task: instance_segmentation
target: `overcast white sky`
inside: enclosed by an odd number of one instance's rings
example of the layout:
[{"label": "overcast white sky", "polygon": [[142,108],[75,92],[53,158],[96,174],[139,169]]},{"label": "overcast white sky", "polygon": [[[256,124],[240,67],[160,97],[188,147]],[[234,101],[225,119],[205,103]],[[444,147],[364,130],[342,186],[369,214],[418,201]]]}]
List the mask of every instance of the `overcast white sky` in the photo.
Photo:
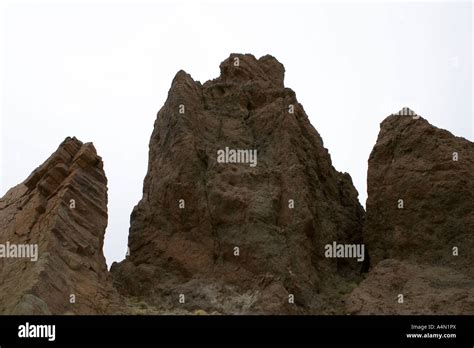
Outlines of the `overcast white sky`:
[{"label": "overcast white sky", "polygon": [[85,142],[92,141],[103,158],[109,183],[109,224],[106,235],[105,252],[108,264],[123,259],[126,250],[130,212],[141,197],[143,179],[147,170],[148,144],[157,112],[164,102],[173,77],[182,68],[201,82],[219,76],[219,64],[233,52],[275,56],[286,68],[285,85],[294,90],[329,151],[336,169],[349,172],[359,193],[361,202],[365,205],[367,160],[377,137],[380,122],[389,114],[408,106],[437,126],[473,141],[472,72],[472,2],[327,3],[257,2],[214,4],[191,0],[173,4],[145,2],[40,2],[2,1],[0,9],[1,133],[0,196],[25,178],[52,153],[66,136],[75,136]]}]

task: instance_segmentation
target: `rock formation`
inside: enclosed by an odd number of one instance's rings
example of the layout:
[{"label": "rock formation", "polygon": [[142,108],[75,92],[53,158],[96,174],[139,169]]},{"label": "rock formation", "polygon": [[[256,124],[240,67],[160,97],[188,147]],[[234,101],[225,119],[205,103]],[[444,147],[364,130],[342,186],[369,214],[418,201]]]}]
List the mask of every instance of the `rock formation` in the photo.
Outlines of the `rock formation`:
[{"label": "rock formation", "polygon": [[[389,117],[382,123],[377,142],[369,158],[368,177],[367,221],[364,231],[364,239],[368,246],[373,265],[384,258],[392,258],[450,266],[472,272],[474,261],[474,174],[474,144],[463,138],[456,137],[447,131],[434,127],[421,117],[394,115]],[[453,247],[459,248],[459,257],[453,256]]]},{"label": "rock formation", "polygon": [[270,55],[257,59],[251,55],[233,54],[220,65],[221,74],[218,78],[202,84],[183,71],[178,72],[173,81],[166,102],[158,114],[149,146],[149,166],[144,182],[143,197],[132,212],[129,242],[129,256],[122,262],[112,266],[116,286],[122,294],[165,310],[184,309],[220,313],[255,313],[274,314],[297,313],[341,313],[343,306],[340,296],[352,289],[359,276],[361,263],[353,259],[325,258],[325,245],[331,243],[361,243],[364,213],[349,174],[336,171],[318,133],[312,126],[292,90],[284,87],[284,66]]},{"label": "rock formation", "polygon": [[[390,116],[382,122],[378,138],[369,159],[368,176],[368,191],[366,223],[364,227],[364,241],[370,251],[372,270],[359,288],[350,295],[347,301],[348,312],[354,313],[401,314],[465,313],[474,314],[474,144],[466,139],[457,137],[446,131],[430,125],[426,120],[411,112],[405,112]],[[399,294],[404,295],[404,303],[397,303]]]},{"label": "rock formation", "polygon": [[111,276],[108,272],[102,250],[105,230],[107,223],[107,181],[102,168],[102,159],[97,156],[94,146],[90,143],[84,144],[75,138],[67,138],[44,164],[40,166],[22,183],[10,189],[0,201],[0,314],[90,314],[121,313],[121,299],[112,286]]},{"label": "rock formation", "polygon": [[142,198],[132,213],[127,257],[108,272],[102,250],[107,218],[107,183],[102,162],[91,143],[84,144],[75,138],[67,138],[53,155],[23,182],[10,190],[0,201],[0,314],[341,314],[474,314],[474,143],[433,126],[407,108],[383,120],[377,142],[369,158],[367,215],[360,205],[349,174],[336,171],[317,131],[312,127],[304,110],[292,90],[284,86],[284,67],[274,57],[233,54],[220,65],[220,77],[202,84],[183,71],[178,72],[173,81],[166,102],[158,113],[149,145],[149,161]]}]

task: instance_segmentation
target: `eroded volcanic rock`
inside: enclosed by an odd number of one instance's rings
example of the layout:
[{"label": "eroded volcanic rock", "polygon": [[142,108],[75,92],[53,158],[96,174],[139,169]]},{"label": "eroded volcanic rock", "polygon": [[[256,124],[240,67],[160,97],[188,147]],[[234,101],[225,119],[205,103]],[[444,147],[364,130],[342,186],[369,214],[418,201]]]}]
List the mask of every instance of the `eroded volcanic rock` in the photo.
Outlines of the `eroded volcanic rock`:
[{"label": "eroded volcanic rock", "polygon": [[[364,237],[370,251],[371,261],[374,266],[382,259],[391,258],[453,267],[474,274],[474,178],[474,143],[431,125],[423,118],[416,119],[412,116],[392,115],[383,121],[377,141],[369,158],[368,173],[368,197],[366,206],[367,216]],[[459,256],[453,256],[453,247],[459,248]]]},{"label": "eroded volcanic rock", "polygon": [[[0,201],[0,243],[5,250],[0,262],[0,314],[87,314],[122,313],[121,299],[113,287],[106,265],[102,250],[105,230],[107,223],[107,182],[103,169],[102,161],[91,142],[84,144],[75,138],[67,138],[50,158],[33,172],[24,182],[10,189]],[[6,254],[6,249],[11,250],[16,246],[29,246],[30,256],[34,256],[34,244],[38,247],[36,257],[12,257],[12,253]]]},{"label": "eroded volcanic rock", "polygon": [[[233,54],[220,65],[221,74],[217,79],[201,84],[183,71],[178,72],[172,83],[167,100],[157,116],[149,146],[149,166],[144,182],[143,197],[132,213],[129,240],[130,253],[126,260],[112,266],[116,286],[123,295],[140,299],[163,310],[186,309],[191,311],[199,309],[212,313],[339,313],[342,309],[341,295],[349,291],[358,277],[361,264],[354,259],[329,259],[324,256],[324,246],[329,243],[361,243],[364,213],[349,174],[336,171],[318,133],[312,126],[292,90],[284,87],[284,66],[270,55],[257,59],[251,55]],[[226,150],[257,150],[257,163],[220,163],[217,152]],[[288,300],[294,294],[294,304]]]},{"label": "eroded volcanic rock", "polygon": [[[369,250],[372,269],[360,286],[351,293],[347,300],[348,313],[360,314],[474,314],[474,144],[466,139],[454,136],[447,131],[432,126],[422,117],[406,115],[391,115],[382,122],[377,142],[369,158],[367,211],[364,238]],[[400,293],[404,298],[403,304],[398,302]]]}]

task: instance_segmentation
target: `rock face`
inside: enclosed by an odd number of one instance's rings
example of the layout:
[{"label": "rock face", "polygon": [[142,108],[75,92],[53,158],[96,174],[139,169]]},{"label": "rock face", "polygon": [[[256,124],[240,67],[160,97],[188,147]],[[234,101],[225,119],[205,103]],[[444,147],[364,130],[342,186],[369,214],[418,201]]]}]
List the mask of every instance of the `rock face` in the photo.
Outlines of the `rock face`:
[{"label": "rock face", "polygon": [[[450,267],[434,266],[423,264],[414,264],[404,261],[400,261],[393,259],[387,259],[378,263],[370,272],[367,278],[347,297],[346,306],[348,314],[405,315],[416,315],[420,314],[431,315],[445,315],[474,314],[474,279]],[[403,296],[401,303],[399,295]]]},{"label": "rock face", "polygon": [[105,230],[107,223],[107,181],[102,168],[102,159],[97,156],[94,146],[90,143],[84,144],[75,138],[67,138],[46,162],[39,167],[22,183],[9,190],[0,201],[0,281],[0,314],[96,314],[121,312],[121,298],[113,288],[111,278],[108,272],[102,250]]},{"label": "rock face", "polygon": [[[430,125],[427,121],[413,113],[406,111],[390,116],[382,122],[377,142],[369,158],[367,212],[364,239],[370,252],[372,269],[365,280],[348,298],[347,306],[349,313],[370,314],[435,314],[474,314],[474,167],[474,144],[466,139],[457,137],[446,131]],[[405,303],[398,303],[398,294],[404,295]]]},{"label": "rock face", "polygon": [[[140,299],[161,309],[172,310],[179,308],[221,313],[258,313],[273,314],[296,313],[339,313],[342,309],[341,294],[347,292],[358,278],[361,264],[354,259],[325,258],[325,245],[331,243],[361,243],[364,212],[357,199],[357,193],[348,174],[336,171],[318,133],[312,126],[292,90],[284,87],[284,66],[270,55],[257,59],[251,55],[233,54],[220,65],[220,78],[200,84],[183,71],[178,72],[172,83],[167,100],[158,114],[149,146],[149,166],[144,182],[143,197],[132,212],[129,242],[130,253],[126,260],[112,266],[116,286],[122,294]],[[233,150],[243,150],[233,158]]]},{"label": "rock face", "polygon": [[[377,142],[369,158],[368,177],[367,221],[364,231],[364,239],[370,251],[371,261],[373,265],[386,258],[391,258],[454,267],[463,271],[474,272],[474,211],[474,144],[464,138],[456,137],[447,131],[434,127],[421,117],[417,119],[412,116],[392,115],[382,122]],[[459,248],[459,257],[453,256],[453,247]]]}]

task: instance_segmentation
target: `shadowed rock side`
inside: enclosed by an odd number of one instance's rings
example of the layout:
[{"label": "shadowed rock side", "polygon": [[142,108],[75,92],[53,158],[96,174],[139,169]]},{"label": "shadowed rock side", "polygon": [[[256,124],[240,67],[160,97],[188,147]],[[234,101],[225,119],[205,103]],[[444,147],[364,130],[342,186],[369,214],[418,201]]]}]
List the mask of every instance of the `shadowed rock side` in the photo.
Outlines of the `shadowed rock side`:
[{"label": "shadowed rock side", "polygon": [[0,201],[0,245],[38,245],[37,260],[29,258],[7,257],[0,258],[0,314],[87,314],[122,313],[120,297],[112,286],[111,276],[108,272],[102,250],[105,230],[107,223],[107,181],[102,168],[102,159],[97,156],[94,146],[90,143],[84,144],[75,138],[67,138],[47,161],[39,167],[22,183],[10,189]]},{"label": "shadowed rock side", "polygon": [[[347,308],[350,313],[369,314],[436,314],[474,314],[474,144],[466,139],[454,136],[447,131],[434,127],[422,118],[417,119],[412,116],[392,115],[382,122],[377,142],[369,158],[367,212],[364,239],[370,251],[371,263],[374,267],[362,283],[348,298]],[[404,295],[404,304],[398,303],[398,294]]]},{"label": "shadowed rock side", "polygon": [[[220,66],[220,78],[201,84],[182,71],[178,72],[172,83],[167,100],[157,116],[149,146],[149,164],[143,190],[143,197],[132,213],[129,240],[130,255],[124,261],[111,267],[116,286],[122,294],[162,310],[185,309],[191,311],[199,309],[212,313],[257,313],[274,314],[297,313],[342,313],[342,295],[350,291],[358,280],[361,264],[353,259],[329,259],[324,257],[324,246],[329,243],[361,243],[364,212],[357,199],[357,193],[348,174],[336,171],[318,133],[312,126],[292,90],[284,87],[284,66],[270,55],[257,59],[251,55],[232,54]],[[257,150],[257,165],[252,167],[249,163],[218,163],[217,152],[226,149]],[[294,304],[289,302],[290,294],[294,295]]]}]

